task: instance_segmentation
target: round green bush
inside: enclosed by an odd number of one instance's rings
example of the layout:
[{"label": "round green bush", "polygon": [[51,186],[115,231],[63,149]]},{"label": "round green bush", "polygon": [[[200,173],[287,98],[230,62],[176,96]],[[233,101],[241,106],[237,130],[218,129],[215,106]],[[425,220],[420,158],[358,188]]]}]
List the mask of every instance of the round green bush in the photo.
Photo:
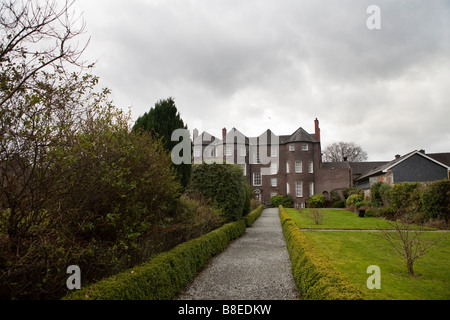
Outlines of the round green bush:
[{"label": "round green bush", "polygon": [[202,164],[193,166],[191,181],[186,192],[190,196],[194,197],[199,194],[210,201],[213,206],[221,210],[222,215],[226,222],[235,221],[239,219],[250,211],[250,193],[247,187],[241,166],[233,164],[208,164],[204,163]]},{"label": "round green bush", "polygon": [[346,203],[345,203],[347,207],[349,207],[356,204],[358,202],[359,202],[363,201],[363,197],[359,194],[352,194],[347,198]]},{"label": "round green bush", "polygon": [[320,194],[316,194],[310,197],[307,202],[307,206],[310,208],[321,208],[325,207],[326,201],[326,200],[325,196],[321,193]]}]

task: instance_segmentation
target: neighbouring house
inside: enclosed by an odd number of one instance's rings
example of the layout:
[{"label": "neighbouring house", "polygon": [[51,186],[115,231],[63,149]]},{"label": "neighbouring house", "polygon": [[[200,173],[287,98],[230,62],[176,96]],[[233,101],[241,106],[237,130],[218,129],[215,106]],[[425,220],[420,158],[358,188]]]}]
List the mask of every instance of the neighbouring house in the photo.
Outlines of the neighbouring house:
[{"label": "neighbouring house", "polygon": [[[395,159],[389,162],[367,171],[357,178],[355,180],[355,184],[359,189],[368,190],[374,183],[381,182],[392,184],[407,182],[423,182],[439,180],[449,178],[449,172],[450,168],[448,164],[448,158],[450,153],[434,154],[426,155],[424,150],[418,151],[416,150],[402,156],[396,155]],[[438,158],[447,162],[447,164],[437,160]]]},{"label": "neighbouring house", "polygon": [[342,189],[355,186],[368,191],[373,183],[382,181],[393,184],[408,181],[429,181],[449,178],[449,171],[450,153],[440,153],[426,155],[424,151],[414,151],[403,156],[397,156],[393,161],[363,162],[322,162],[319,120],[314,119],[314,133],[309,133],[301,127],[289,135],[277,135],[268,129],[257,137],[248,137],[235,128],[222,130],[222,140],[206,132],[199,134],[196,128],[193,133],[193,163],[233,163],[241,166],[248,183],[252,188],[254,198],[259,200],[266,205],[270,205],[270,199],[276,195],[291,195],[296,207],[305,207],[306,203],[310,196],[322,192],[329,200],[332,192],[337,192],[342,198]]}]

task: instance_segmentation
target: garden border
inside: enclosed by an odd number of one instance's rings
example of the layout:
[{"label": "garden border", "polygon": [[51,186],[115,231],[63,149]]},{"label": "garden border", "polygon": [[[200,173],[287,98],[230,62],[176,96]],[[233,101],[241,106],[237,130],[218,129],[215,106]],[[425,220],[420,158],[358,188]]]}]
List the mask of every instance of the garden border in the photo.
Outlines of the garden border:
[{"label": "garden border", "polygon": [[198,238],[185,242],[166,252],[160,253],[145,263],[120,273],[104,279],[85,288],[70,293],[62,299],[66,300],[169,300],[174,298],[181,290],[185,288],[198,272],[211,258],[225,249],[229,243],[243,235],[247,227],[251,225],[261,213],[264,206],[260,206],[238,221],[229,223]]},{"label": "garden border", "polygon": [[280,204],[279,209],[280,219],[287,247],[289,253],[294,280],[298,288],[301,298],[305,300],[362,300],[362,293],[349,283],[343,274],[338,271],[310,242],[287,213]]}]

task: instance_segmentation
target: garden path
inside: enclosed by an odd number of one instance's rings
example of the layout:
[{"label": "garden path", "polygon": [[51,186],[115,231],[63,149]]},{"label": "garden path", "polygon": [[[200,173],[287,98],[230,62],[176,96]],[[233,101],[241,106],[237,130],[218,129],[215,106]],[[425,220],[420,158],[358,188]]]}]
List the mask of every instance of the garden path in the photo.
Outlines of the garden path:
[{"label": "garden path", "polygon": [[268,208],[263,210],[260,217],[254,222],[253,226],[248,228],[243,236],[231,243],[226,250],[214,258],[195,278],[182,294],[178,296],[178,300],[294,300],[299,299],[298,292],[292,274],[290,260],[281,226],[277,208]]}]

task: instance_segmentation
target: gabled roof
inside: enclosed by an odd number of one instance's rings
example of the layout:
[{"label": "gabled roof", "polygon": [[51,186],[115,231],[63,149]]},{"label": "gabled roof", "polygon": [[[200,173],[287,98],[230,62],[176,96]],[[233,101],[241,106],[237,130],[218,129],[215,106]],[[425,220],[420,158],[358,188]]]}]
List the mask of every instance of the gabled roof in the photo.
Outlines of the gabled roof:
[{"label": "gabled roof", "polygon": [[427,153],[426,155],[436,160],[445,165],[450,166],[450,153]]},{"label": "gabled roof", "polygon": [[354,175],[361,175],[372,170],[389,163],[389,161],[366,161],[364,162],[349,162],[349,164],[351,168]]},{"label": "gabled roof", "polygon": [[[315,135],[307,132],[302,128],[298,128],[295,132],[290,135],[284,135],[278,136],[268,129],[261,134],[257,137],[250,138],[246,136],[240,131],[233,127],[227,134],[225,140],[229,137],[237,137],[237,142],[245,141],[246,146],[252,141],[264,139],[270,144],[273,139],[277,137],[279,144],[285,144],[295,142],[319,142],[315,137]],[[214,143],[219,144],[223,141],[208,133],[204,131],[194,140],[194,144],[201,145],[208,145],[214,142]]]},{"label": "gabled roof", "polygon": [[385,164],[377,167],[363,174],[358,178],[355,180],[361,180],[376,174],[382,173],[386,173],[386,172],[399,164],[404,161],[415,155],[418,155],[423,157],[437,164],[442,166],[448,170],[450,170],[450,167],[417,150],[416,150],[397,158],[392,161]]},{"label": "gabled roof", "polygon": [[294,142],[318,142],[316,139],[314,134],[310,134],[307,132],[301,127],[300,126],[295,132],[290,135],[284,135],[279,137],[280,139],[280,144],[284,144]]},{"label": "gabled roof", "polygon": [[323,169],[350,169],[350,165],[349,162],[345,161],[346,162],[322,162],[321,167]]}]

